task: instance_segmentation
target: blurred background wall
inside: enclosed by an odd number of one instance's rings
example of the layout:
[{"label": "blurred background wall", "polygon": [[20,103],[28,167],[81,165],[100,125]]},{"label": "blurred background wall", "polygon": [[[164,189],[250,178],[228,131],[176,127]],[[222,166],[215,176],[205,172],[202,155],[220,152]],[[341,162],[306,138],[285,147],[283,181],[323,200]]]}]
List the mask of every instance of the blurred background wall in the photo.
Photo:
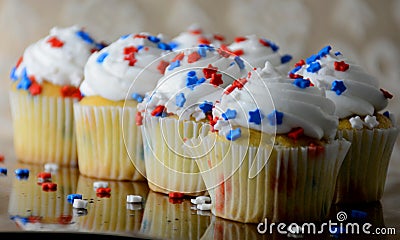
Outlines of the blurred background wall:
[{"label": "blurred background wall", "polygon": [[[7,91],[10,83],[9,74],[12,67],[28,45],[47,35],[51,27],[56,26],[64,27],[76,24],[83,26],[97,38],[110,42],[125,34],[145,31],[154,34],[162,33],[170,37],[174,37],[193,23],[197,23],[207,32],[224,34],[229,42],[237,35],[256,34],[267,38],[278,44],[282,53],[293,54],[293,65],[299,58],[304,58],[328,44],[363,66],[372,74],[379,78],[381,86],[395,95],[388,108],[400,119],[400,0],[285,0],[170,0],[166,1],[158,0],[0,0],[0,138],[12,138],[12,126]],[[400,145],[398,142],[394,155],[399,156]]]}]

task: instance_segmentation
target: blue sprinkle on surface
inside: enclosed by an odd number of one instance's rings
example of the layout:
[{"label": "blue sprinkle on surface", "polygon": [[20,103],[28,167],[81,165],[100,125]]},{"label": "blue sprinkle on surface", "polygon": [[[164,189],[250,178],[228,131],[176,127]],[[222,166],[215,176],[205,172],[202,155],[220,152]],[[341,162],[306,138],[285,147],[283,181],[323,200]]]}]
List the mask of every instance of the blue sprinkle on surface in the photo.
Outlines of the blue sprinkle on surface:
[{"label": "blue sprinkle on surface", "polygon": [[226,136],[227,140],[232,141],[234,141],[241,137],[241,129],[239,128],[237,128],[233,130],[230,130]]},{"label": "blue sprinkle on surface", "polygon": [[86,42],[90,44],[93,44],[94,42],[94,41],[90,36],[89,34],[84,31],[80,30],[82,31],[78,31],[77,30],[76,35]]},{"label": "blue sprinkle on surface", "polygon": [[212,102],[204,101],[204,103],[201,103],[199,106],[199,108],[204,112],[202,113],[207,113],[211,111],[212,111],[213,104]]},{"label": "blue sprinkle on surface", "polygon": [[7,175],[7,168],[0,168],[0,175]]},{"label": "blue sprinkle on surface", "polygon": [[27,169],[16,169],[15,172],[16,175],[19,176],[28,176],[29,174],[29,170]]},{"label": "blue sprinkle on surface", "polygon": [[101,64],[102,63],[103,63],[105,59],[109,54],[108,52],[106,52],[99,54],[99,55],[96,60],[96,62]]},{"label": "blue sprinkle on surface", "polygon": [[22,77],[20,81],[17,86],[17,90],[18,89],[28,90],[32,83],[28,76],[26,74],[26,72],[25,72]]},{"label": "blue sprinkle on surface", "polygon": [[169,42],[168,45],[172,48],[170,49],[174,49],[177,48],[179,44],[175,42]]},{"label": "blue sprinkle on surface", "polygon": [[320,70],[321,68],[320,64],[317,62],[312,62],[307,68],[307,72],[311,72],[314,73]]},{"label": "blue sprinkle on surface", "polygon": [[225,120],[232,119],[236,118],[237,113],[236,110],[229,109],[228,108],[226,112],[222,114],[222,116],[224,119]]},{"label": "blue sprinkle on surface", "polygon": [[262,121],[263,115],[261,113],[259,109],[257,109],[253,111],[249,111],[249,122],[252,123],[259,125],[261,124],[261,119]]},{"label": "blue sprinkle on surface", "polygon": [[341,81],[335,80],[332,84],[331,90],[335,92],[336,92],[337,95],[340,95],[347,89],[343,82],[344,81]]},{"label": "blue sprinkle on surface", "polygon": [[390,115],[389,111],[385,111],[384,113],[383,111],[383,115],[388,118],[390,117]]},{"label": "blue sprinkle on surface", "polygon": [[235,56],[234,60],[239,67],[240,69],[244,69],[245,67],[243,60],[239,57],[237,56]]},{"label": "blue sprinkle on surface", "polygon": [[296,67],[289,72],[293,74],[294,74],[301,69],[301,66],[298,66]]},{"label": "blue sprinkle on surface", "polygon": [[342,55],[341,52],[338,51],[334,53],[336,55],[334,56]]},{"label": "blue sprinkle on surface", "polygon": [[268,118],[270,125],[272,125],[273,126],[282,124],[283,120],[284,113],[283,115],[283,113],[276,110],[274,110],[269,114],[268,114],[267,118]]},{"label": "blue sprinkle on surface", "polygon": [[180,66],[180,61],[178,60],[175,61],[170,63],[170,66],[169,64],[168,70],[173,70],[175,68]]},{"label": "blue sprinkle on surface", "polygon": [[329,46],[326,46],[323,48],[318,52],[318,56],[321,58],[327,55],[327,53],[328,55],[331,49],[332,49],[331,46],[327,45]]},{"label": "blue sprinkle on surface", "polygon": [[207,49],[204,47],[199,47],[198,50],[199,55],[202,57],[206,57],[207,55]]},{"label": "blue sprinkle on surface", "polygon": [[67,196],[67,200],[82,199],[82,195],[80,194],[70,194]]},{"label": "blue sprinkle on surface", "polygon": [[281,64],[284,64],[292,60],[292,56],[288,54],[284,55],[281,57]]},{"label": "blue sprinkle on surface", "polygon": [[304,88],[302,89],[309,87],[310,85],[310,81],[302,78],[298,78],[294,80],[293,84],[300,88]]},{"label": "blue sprinkle on surface", "polygon": [[320,56],[315,54],[313,55],[312,55],[306,59],[306,63],[309,64],[314,63],[312,62],[316,62],[315,61],[320,59]]},{"label": "blue sprinkle on surface", "polygon": [[176,97],[176,106],[181,107],[183,107],[186,101],[186,99],[184,93],[179,93]]},{"label": "blue sprinkle on surface", "polygon": [[16,73],[17,68],[15,67],[14,66],[11,70],[10,75],[10,79],[14,81],[18,80],[18,77]]},{"label": "blue sprinkle on surface", "polygon": [[121,39],[125,39],[127,38],[132,34],[125,34],[127,35],[123,35],[119,38]]},{"label": "blue sprinkle on surface", "polygon": [[261,39],[264,41],[268,43],[273,51],[275,52],[279,50],[279,46],[278,46],[273,42],[269,40],[265,39]]},{"label": "blue sprinkle on surface", "polygon": [[160,41],[160,39],[158,37],[154,36],[148,36],[147,39],[152,42],[155,43],[161,42]]},{"label": "blue sprinkle on surface", "polygon": [[138,45],[137,47],[137,51],[141,51],[139,50],[143,49],[143,45]]},{"label": "blue sprinkle on surface", "polygon": [[137,101],[139,103],[143,102],[143,96],[141,96],[141,95],[137,93],[134,93],[131,95],[132,99],[133,99]]},{"label": "blue sprinkle on surface", "polygon": [[168,45],[169,44],[163,42],[159,42],[157,45],[158,48],[164,50],[168,51],[173,49]]}]

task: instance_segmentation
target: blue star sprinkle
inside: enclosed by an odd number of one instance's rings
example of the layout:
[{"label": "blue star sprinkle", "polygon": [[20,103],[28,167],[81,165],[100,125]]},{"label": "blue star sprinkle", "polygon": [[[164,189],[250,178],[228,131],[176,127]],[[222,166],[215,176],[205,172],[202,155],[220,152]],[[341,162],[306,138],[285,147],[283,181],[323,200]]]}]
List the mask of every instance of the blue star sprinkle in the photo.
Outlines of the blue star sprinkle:
[{"label": "blue star sprinkle", "polygon": [[294,80],[293,84],[300,88],[304,88],[302,89],[309,87],[310,85],[310,81],[302,78],[298,78]]},{"label": "blue star sprinkle", "polygon": [[227,109],[227,111],[226,112],[222,114],[222,117],[225,119],[223,120],[233,119],[235,118],[237,114],[236,110]]},{"label": "blue star sprinkle", "polygon": [[169,64],[168,70],[173,70],[175,68],[180,66],[180,61],[178,60],[175,61],[170,63],[170,66]]},{"label": "blue star sprinkle", "polygon": [[272,125],[273,126],[282,124],[283,120],[282,122],[284,114],[283,113],[276,110],[274,110],[269,114],[268,114],[267,118],[268,118],[270,125]]},{"label": "blue star sprinkle", "polygon": [[232,141],[234,141],[238,139],[241,135],[241,130],[240,128],[236,128],[238,129],[230,130],[226,136],[227,140]]},{"label": "blue star sprinkle", "polygon": [[311,55],[310,57],[306,59],[306,63],[309,64],[316,61],[316,60],[320,59],[320,56],[318,55]]},{"label": "blue star sprinkle", "polygon": [[335,92],[336,92],[337,95],[340,95],[347,89],[343,82],[344,81],[341,81],[335,80],[332,84],[331,90]]},{"label": "blue star sprinkle", "polygon": [[307,72],[311,72],[314,73],[320,70],[321,67],[319,63],[317,62],[312,62],[307,69]]},{"label": "blue star sprinkle", "polygon": [[199,107],[203,112],[203,113],[207,113],[211,111],[212,111],[213,103],[211,102],[204,101],[204,103],[200,104]]},{"label": "blue star sprinkle", "polygon": [[259,125],[261,124],[261,121],[263,117],[259,109],[257,109],[253,111],[249,111],[249,120],[250,124],[251,122],[256,124]]},{"label": "blue star sprinkle", "polygon": [[321,58],[327,55],[327,53],[328,55],[331,49],[332,49],[331,46],[327,45],[329,46],[326,46],[323,48],[318,52],[318,56]]},{"label": "blue star sprinkle", "polygon": [[183,107],[185,102],[186,102],[186,97],[185,99],[184,93],[181,93],[177,95],[176,98],[176,106],[181,107]]}]

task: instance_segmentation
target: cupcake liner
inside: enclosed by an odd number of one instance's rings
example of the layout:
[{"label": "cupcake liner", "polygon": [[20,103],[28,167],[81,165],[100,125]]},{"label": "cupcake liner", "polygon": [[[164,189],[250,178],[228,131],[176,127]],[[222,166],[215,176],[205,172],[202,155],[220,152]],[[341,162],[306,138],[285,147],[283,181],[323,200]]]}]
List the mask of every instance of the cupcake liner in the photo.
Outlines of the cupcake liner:
[{"label": "cupcake liner", "polygon": [[147,179],[151,190],[168,194],[170,192],[179,192],[188,195],[202,195],[206,189],[203,181],[198,169],[196,162],[189,157],[186,153],[183,146],[187,139],[194,138],[200,135],[205,136],[209,129],[207,124],[192,122],[194,121],[183,121],[172,118],[166,118],[146,117],[142,126],[142,131]]},{"label": "cupcake liner", "polygon": [[77,139],[79,171],[83,175],[96,178],[115,180],[121,180],[138,181],[145,180],[145,171],[144,160],[142,156],[143,149],[142,138],[140,130],[135,123],[136,108],[125,107],[101,106],[87,106],[76,103],[74,109]]},{"label": "cupcake liner", "polygon": [[14,146],[16,155],[18,160],[23,162],[40,164],[52,162],[56,163],[62,166],[77,166],[77,154],[73,110],[73,104],[76,100],[69,98],[38,96],[29,96],[26,92],[10,91],[10,103],[13,122],[14,134]]},{"label": "cupcake liner", "polygon": [[387,129],[359,130],[338,130],[338,137],[348,140],[352,144],[340,170],[336,186],[335,197],[334,202],[338,204],[343,203],[357,203],[379,201],[382,197],[384,190],[389,162],[395,142],[399,132],[399,128],[391,128]]},{"label": "cupcake liner", "polygon": [[[266,219],[273,222],[291,222],[320,221],[325,219],[328,215],[332,202],[336,180],[340,167],[351,143],[344,140],[336,140],[320,148],[302,147],[287,148],[275,146],[271,153],[270,149],[244,146],[234,143],[219,140],[215,141],[212,134],[203,139],[201,151],[205,152],[212,149],[207,156],[196,160],[212,200],[212,213],[218,217],[246,223],[258,223]],[[251,177],[251,166],[256,162],[265,162],[265,158],[269,158],[268,162],[255,177]]]},{"label": "cupcake liner", "polygon": [[[80,175],[76,193],[82,194],[82,198],[88,200],[87,214],[76,218],[77,223],[80,231],[87,232],[96,232],[109,233],[121,235],[132,234],[139,232],[143,218],[144,205],[149,191],[149,189],[146,182],[114,181],[108,182],[111,192],[109,197],[98,197],[93,187],[93,183],[97,180]],[[129,210],[126,201],[127,195],[138,195],[143,197],[143,201],[136,210]]]},{"label": "cupcake liner", "polygon": [[57,172],[52,173],[51,182],[56,183],[58,187],[56,191],[44,191],[36,178],[37,174],[43,171],[42,166],[23,164],[19,164],[15,168],[26,168],[30,170],[30,175],[28,179],[21,179],[16,178],[13,180],[12,189],[10,196],[8,213],[12,219],[17,222],[20,220],[19,225],[26,230],[64,230],[77,227],[73,226],[72,206],[67,200],[67,195],[76,192],[78,182],[79,172],[77,168],[59,168]]},{"label": "cupcake liner", "polygon": [[191,204],[188,199],[182,200],[182,202],[176,203],[171,203],[169,197],[163,194],[152,191],[150,191],[148,195],[141,227],[139,233],[147,237],[158,239],[200,239],[206,230],[210,223],[210,217],[208,216],[199,215],[190,210]]}]

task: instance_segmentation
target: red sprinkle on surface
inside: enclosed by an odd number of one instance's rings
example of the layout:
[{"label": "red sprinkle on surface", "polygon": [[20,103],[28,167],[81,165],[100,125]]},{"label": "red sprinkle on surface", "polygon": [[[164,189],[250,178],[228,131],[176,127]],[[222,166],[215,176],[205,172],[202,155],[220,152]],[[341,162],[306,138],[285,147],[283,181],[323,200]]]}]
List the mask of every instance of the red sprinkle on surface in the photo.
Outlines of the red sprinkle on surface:
[{"label": "red sprinkle on surface", "polygon": [[79,100],[83,99],[82,98],[82,95],[79,89],[73,86],[66,86],[68,85],[61,87],[61,95],[62,97],[66,97],[77,98]]},{"label": "red sprinkle on surface", "polygon": [[96,191],[96,193],[103,194],[107,194],[111,193],[111,188],[97,188]]},{"label": "red sprinkle on surface", "polygon": [[180,53],[174,57],[171,61],[172,62],[174,62],[178,60],[181,61],[184,57],[185,56],[183,52]]},{"label": "red sprinkle on surface", "polygon": [[393,95],[387,91],[381,88],[380,90],[383,94],[386,99],[392,99],[393,97]]},{"label": "red sprinkle on surface", "polygon": [[201,55],[197,52],[192,52],[192,53],[188,55],[188,57],[187,62],[189,63],[193,63],[197,61],[201,58]]},{"label": "red sprinkle on surface", "polygon": [[232,53],[237,56],[240,56],[244,54],[244,51],[241,49],[239,49],[232,52]]},{"label": "red sprinkle on surface", "polygon": [[213,74],[215,74],[217,72],[218,68],[213,66],[210,63],[207,68],[203,68],[203,73],[206,79],[211,78]]},{"label": "red sprinkle on surface", "polygon": [[58,217],[57,222],[60,224],[70,224],[72,220],[72,216],[70,215],[62,215]]},{"label": "red sprinkle on surface", "polygon": [[166,73],[165,72],[166,67],[169,65],[169,62],[161,60],[158,65],[157,68],[158,71],[162,74]]},{"label": "red sprinkle on surface", "polygon": [[270,44],[262,39],[259,39],[259,41],[262,45],[266,47],[270,47]]},{"label": "red sprinkle on surface", "polygon": [[299,127],[293,129],[288,133],[288,137],[293,139],[296,140],[301,136],[305,133],[304,132],[303,128]]},{"label": "red sprinkle on surface", "polygon": [[38,178],[47,179],[51,178],[51,173],[49,172],[42,172],[37,175]]},{"label": "red sprinkle on surface", "polygon": [[5,156],[2,154],[0,154],[0,162],[3,162],[5,160]]},{"label": "red sprinkle on surface", "polygon": [[227,46],[222,44],[220,47],[220,48],[217,49],[217,51],[221,56],[225,58],[229,58],[232,54],[233,55],[232,51],[230,50],[229,49]]},{"label": "red sprinkle on surface", "polygon": [[202,32],[202,30],[200,29],[193,29],[195,30],[190,30],[189,33],[196,35],[203,33]]},{"label": "red sprinkle on surface", "polygon": [[184,193],[176,192],[170,192],[169,194],[169,198],[176,199],[180,199],[184,198]]},{"label": "red sprinkle on surface", "polygon": [[32,83],[31,84],[31,85],[28,90],[29,90],[29,91],[32,96],[39,95],[41,93],[42,89],[40,85],[40,84],[37,83],[34,77],[35,76],[30,76],[32,77],[29,77]]},{"label": "red sprinkle on surface", "polygon": [[212,74],[211,78],[210,83],[215,86],[219,86],[219,85],[223,84],[222,75],[223,74],[219,74],[215,73],[213,74]]},{"label": "red sprinkle on surface", "polygon": [[45,182],[47,183],[44,183],[40,186],[42,186],[42,190],[45,191],[56,191],[57,189],[57,184],[55,183],[49,182]]},{"label": "red sprinkle on surface", "polygon": [[161,105],[156,106],[155,108],[151,113],[152,116],[155,116],[163,112],[165,108],[165,106]]},{"label": "red sprinkle on surface", "polygon": [[243,78],[241,79],[235,80],[225,91],[224,93],[226,94],[230,94],[235,88],[242,89],[244,85],[245,84],[247,83],[247,79]]},{"label": "red sprinkle on surface", "polygon": [[335,70],[339,71],[343,71],[343,72],[349,69],[349,64],[347,64],[343,61],[338,62],[336,61],[335,60],[334,65]]},{"label": "red sprinkle on surface", "polygon": [[19,67],[23,60],[23,56],[21,56],[18,60],[15,67],[18,68]]},{"label": "red sprinkle on surface", "polygon": [[225,41],[225,37],[222,35],[218,34],[214,34],[214,39],[218,40],[219,41]]},{"label": "red sprinkle on surface", "polygon": [[133,52],[133,54],[138,52],[137,48],[133,46],[129,46],[131,47],[125,47],[124,50],[124,55],[132,54]]},{"label": "red sprinkle on surface", "polygon": [[199,45],[200,44],[204,44],[209,45],[211,43],[208,39],[204,37],[200,37],[198,40]]},{"label": "red sprinkle on surface", "polygon": [[136,34],[132,37],[135,38],[147,38],[147,36],[142,34]]},{"label": "red sprinkle on surface", "polygon": [[303,76],[298,74],[290,73],[289,76],[291,79],[303,78]]},{"label": "red sprinkle on surface", "polygon": [[135,117],[136,123],[137,126],[141,126],[143,123],[142,124],[143,118],[141,112],[137,112],[136,115],[136,119]]},{"label": "red sprinkle on surface", "polygon": [[248,40],[247,39],[246,37],[242,36],[237,36],[239,37],[235,37],[234,42],[238,43],[244,41]]},{"label": "red sprinkle on surface", "polygon": [[134,66],[134,65],[137,61],[135,58],[134,53],[128,53],[130,54],[126,54],[124,58],[124,60],[128,61],[129,66]]},{"label": "red sprinkle on surface", "polygon": [[54,36],[50,38],[47,40],[47,44],[48,42],[52,47],[57,48],[59,48],[63,46],[65,44],[62,41],[57,38],[57,37]]},{"label": "red sprinkle on surface", "polygon": [[305,63],[304,59],[299,60],[297,63],[296,62],[294,66],[297,67],[305,65]]}]

